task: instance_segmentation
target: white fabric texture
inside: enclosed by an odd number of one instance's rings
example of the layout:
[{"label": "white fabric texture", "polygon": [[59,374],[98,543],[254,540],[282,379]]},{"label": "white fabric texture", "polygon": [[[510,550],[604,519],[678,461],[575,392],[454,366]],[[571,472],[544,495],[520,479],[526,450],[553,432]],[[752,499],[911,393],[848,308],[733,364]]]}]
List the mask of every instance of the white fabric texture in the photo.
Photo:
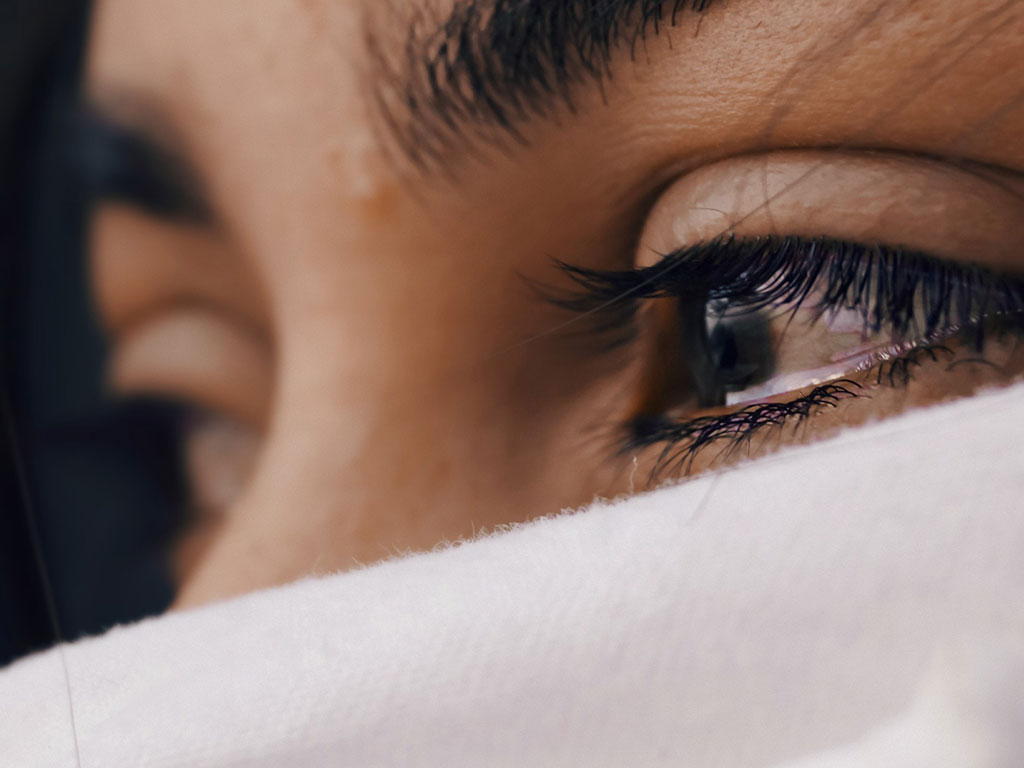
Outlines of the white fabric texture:
[{"label": "white fabric texture", "polygon": [[540,521],[460,546],[251,595],[194,611],[150,620],[21,661],[0,674],[0,766],[75,766],[64,657],[82,766],[689,766],[785,768],[998,768],[1024,765],[1024,460],[1019,434],[1024,421],[1024,385],[842,433],[834,439],[634,498]]}]

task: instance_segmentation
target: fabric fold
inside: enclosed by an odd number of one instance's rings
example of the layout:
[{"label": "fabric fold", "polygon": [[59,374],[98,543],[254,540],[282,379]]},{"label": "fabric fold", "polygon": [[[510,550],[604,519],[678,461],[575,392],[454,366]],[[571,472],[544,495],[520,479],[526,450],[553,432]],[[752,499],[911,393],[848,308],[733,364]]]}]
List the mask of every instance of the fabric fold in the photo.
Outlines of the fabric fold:
[{"label": "fabric fold", "polygon": [[939,733],[966,766],[1024,765],[1024,712],[1006,684],[1020,678],[1024,647],[1024,514],[1024,464],[1018,432],[1024,421],[1024,385],[844,432],[837,437],[622,501],[606,502],[436,552],[408,556],[359,571],[308,580],[180,614],[160,617],[28,658],[0,673],[0,764],[13,768],[75,765],[68,691],[82,766],[668,766],[839,768],[874,765],[893,744],[927,744]]}]

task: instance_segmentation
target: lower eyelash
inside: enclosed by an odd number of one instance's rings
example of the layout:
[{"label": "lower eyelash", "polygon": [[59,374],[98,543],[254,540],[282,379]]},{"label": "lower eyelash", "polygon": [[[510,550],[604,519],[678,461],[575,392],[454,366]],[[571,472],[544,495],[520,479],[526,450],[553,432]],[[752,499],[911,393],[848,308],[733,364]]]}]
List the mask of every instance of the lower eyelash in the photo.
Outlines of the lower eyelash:
[{"label": "lower eyelash", "polygon": [[628,433],[623,449],[623,453],[665,443],[651,474],[652,481],[665,474],[690,472],[696,455],[715,443],[727,441],[721,457],[727,457],[751,441],[755,435],[794,422],[798,424],[825,410],[835,408],[844,400],[867,397],[861,391],[864,386],[850,379],[841,379],[817,387],[806,395],[785,403],[765,403],[750,405],[725,415],[700,417],[684,421],[674,422],[662,417],[642,417],[632,420],[627,426]]},{"label": "lower eyelash", "polygon": [[863,392],[865,384],[896,388],[908,386],[913,379],[913,371],[929,362],[938,363],[944,358],[949,363],[946,370],[968,363],[997,366],[981,356],[955,360],[956,353],[943,343],[914,347],[895,359],[885,360],[865,372],[864,384],[845,378],[818,386],[807,394],[788,402],[751,404],[726,415],[700,417],[683,421],[673,421],[664,417],[643,416],[632,420],[626,425],[627,434],[621,449],[622,454],[665,443],[649,476],[651,484],[663,476],[674,474],[684,475],[689,473],[698,454],[716,443],[726,442],[716,459],[727,459],[751,441],[757,435],[792,423],[796,426],[824,411],[836,408],[842,401],[871,398]]}]

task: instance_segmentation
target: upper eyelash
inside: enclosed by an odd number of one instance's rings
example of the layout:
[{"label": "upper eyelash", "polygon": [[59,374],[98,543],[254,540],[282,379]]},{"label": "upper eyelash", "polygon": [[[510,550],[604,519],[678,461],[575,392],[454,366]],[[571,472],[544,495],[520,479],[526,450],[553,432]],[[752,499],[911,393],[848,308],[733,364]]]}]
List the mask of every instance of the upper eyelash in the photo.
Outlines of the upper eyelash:
[{"label": "upper eyelash", "polygon": [[556,305],[591,317],[594,331],[624,331],[614,343],[625,340],[641,300],[671,297],[683,300],[721,301],[751,311],[767,307],[791,305],[795,313],[816,287],[823,289],[815,306],[823,312],[844,309],[862,312],[866,332],[876,333],[885,328],[900,336],[915,333],[924,339],[944,330],[973,326],[983,317],[1024,314],[1024,281],[977,265],[959,264],[898,247],[854,243],[823,237],[813,238],[772,236],[748,238],[728,237],[707,241],[675,251],[651,267],[618,271],[590,269],[559,262],[558,267],[573,281],[577,290],[545,297]]}]

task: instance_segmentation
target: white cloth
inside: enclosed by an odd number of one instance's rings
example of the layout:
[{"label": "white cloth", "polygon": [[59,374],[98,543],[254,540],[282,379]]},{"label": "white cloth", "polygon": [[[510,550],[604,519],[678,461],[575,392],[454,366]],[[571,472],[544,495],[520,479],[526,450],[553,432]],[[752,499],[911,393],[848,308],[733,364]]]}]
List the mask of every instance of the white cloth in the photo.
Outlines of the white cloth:
[{"label": "white cloth", "polygon": [[[247,596],[195,611],[147,621],[63,648],[82,766],[677,766],[823,768],[970,768],[1024,766],[1024,452],[1024,385],[847,432],[836,438],[635,498],[541,521],[449,549]],[[76,765],[61,653],[51,650],[0,672],[0,767]]]}]

